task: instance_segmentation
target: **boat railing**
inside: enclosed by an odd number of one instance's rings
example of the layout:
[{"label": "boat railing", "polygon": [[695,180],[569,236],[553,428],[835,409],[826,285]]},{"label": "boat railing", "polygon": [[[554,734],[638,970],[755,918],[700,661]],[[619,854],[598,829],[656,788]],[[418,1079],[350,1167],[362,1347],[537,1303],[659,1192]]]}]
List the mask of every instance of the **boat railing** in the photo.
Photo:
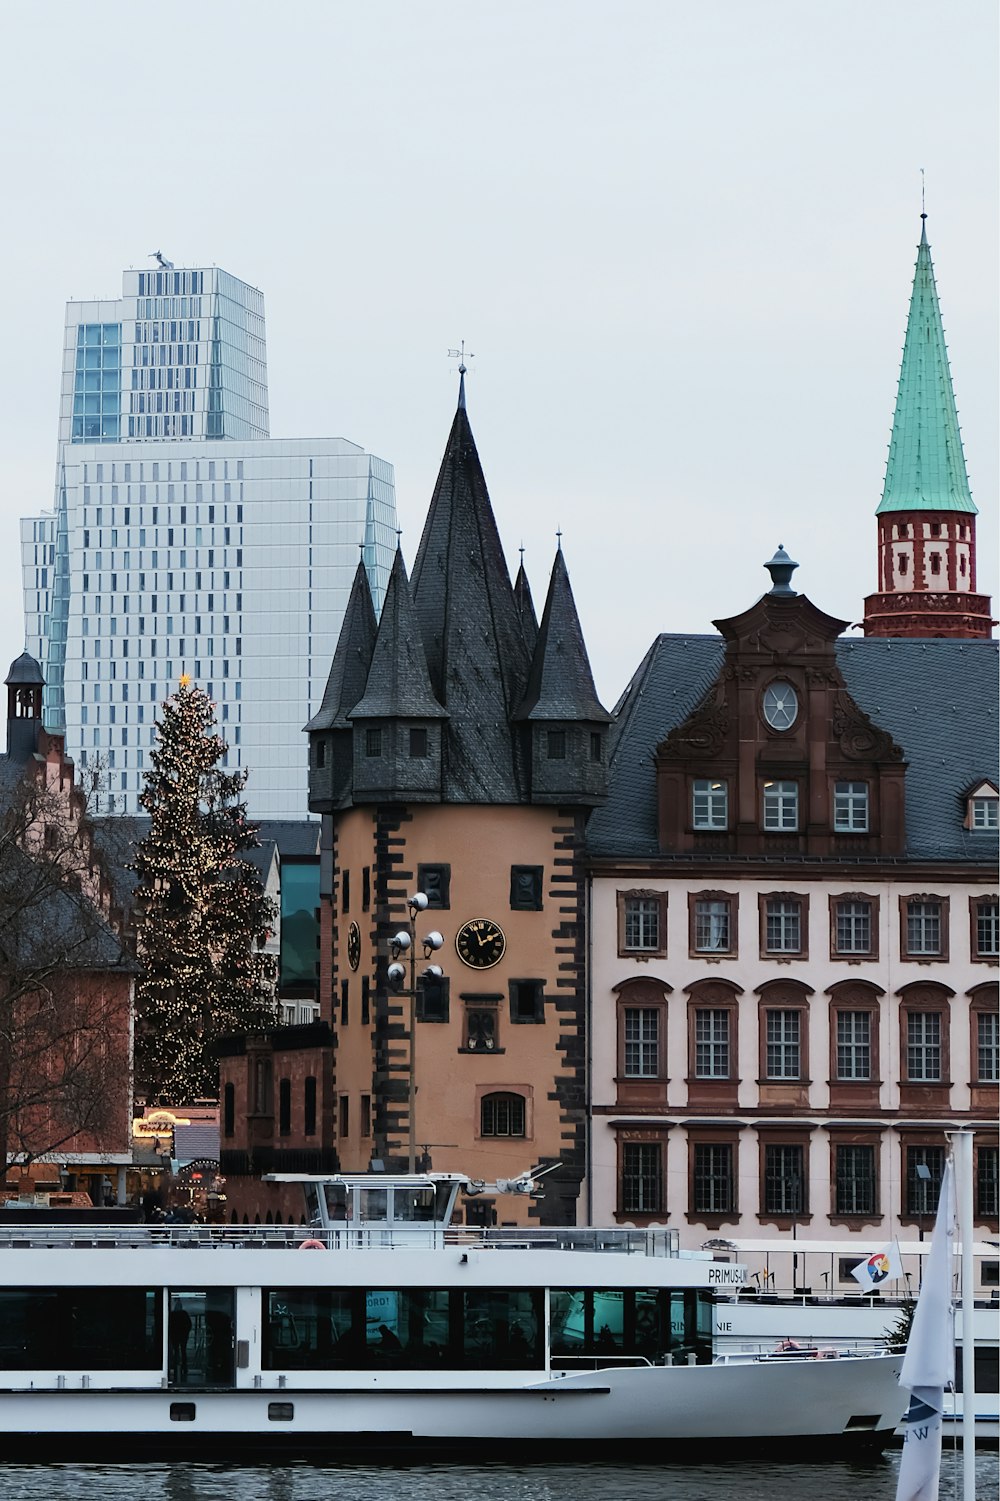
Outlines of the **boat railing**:
[{"label": "boat railing", "polygon": [[7,1249],[74,1248],[81,1249],[178,1248],[388,1250],[440,1248],[445,1245],[467,1251],[485,1252],[502,1249],[552,1250],[666,1256],[678,1255],[676,1230],[489,1227],[419,1225],[414,1223],[345,1225],[327,1229],[312,1226],[172,1224],[60,1224],[4,1225],[0,1220],[0,1251]]}]

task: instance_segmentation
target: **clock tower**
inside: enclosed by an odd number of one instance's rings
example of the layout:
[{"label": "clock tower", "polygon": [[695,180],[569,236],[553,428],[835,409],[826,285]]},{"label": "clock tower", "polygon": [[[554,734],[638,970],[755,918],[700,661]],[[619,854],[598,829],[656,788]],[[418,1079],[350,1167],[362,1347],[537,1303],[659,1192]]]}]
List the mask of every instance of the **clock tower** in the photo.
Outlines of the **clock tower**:
[{"label": "clock tower", "polygon": [[[512,584],[466,409],[463,372],[458,404],[410,577],[398,548],[380,619],[376,622],[364,566],[359,566],[322,704],[310,724],[310,809],[322,816],[321,1004],[332,1030],[337,1157],[343,1169],[404,1169],[416,1141],[418,1163],[488,1181],[555,1163],[540,1200],[470,1201],[467,1213],[555,1224],[576,1222],[585,1146],[585,886],[583,836],[589,811],[606,797],[608,714],[598,700],[562,549],[556,553],[540,623],[523,567]],[[441,938],[431,964],[409,960],[427,932]],[[427,897],[426,909],[409,901],[418,891]]]}]

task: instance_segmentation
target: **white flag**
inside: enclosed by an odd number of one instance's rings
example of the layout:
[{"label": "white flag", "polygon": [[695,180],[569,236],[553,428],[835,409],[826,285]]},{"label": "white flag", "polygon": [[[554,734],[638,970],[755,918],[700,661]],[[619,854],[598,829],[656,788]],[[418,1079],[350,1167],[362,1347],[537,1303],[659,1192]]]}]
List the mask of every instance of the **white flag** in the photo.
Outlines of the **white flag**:
[{"label": "white flag", "polygon": [[910,1405],[904,1417],[904,1444],[895,1501],[937,1501],[941,1450],[942,1415],[945,1388],[954,1378],[954,1338],[952,1308],[952,1276],[955,1230],[954,1186],[951,1160],[945,1166],[932,1240],[900,1376],[900,1384],[911,1391]]},{"label": "white flag", "polygon": [[890,1279],[900,1278],[904,1275],[902,1265],[895,1243],[875,1252],[852,1269],[851,1274],[865,1290],[870,1290]]}]

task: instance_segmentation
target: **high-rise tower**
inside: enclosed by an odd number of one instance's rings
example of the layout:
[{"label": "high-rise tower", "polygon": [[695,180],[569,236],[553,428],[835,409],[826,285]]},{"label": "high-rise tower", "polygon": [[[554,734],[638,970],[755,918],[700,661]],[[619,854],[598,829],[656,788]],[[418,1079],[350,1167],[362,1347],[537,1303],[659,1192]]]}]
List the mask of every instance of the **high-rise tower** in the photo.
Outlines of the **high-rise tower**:
[{"label": "high-rise tower", "polygon": [[231,766],[249,768],[248,802],[257,817],[300,817],[306,812],[307,772],[299,731],[303,719],[318,705],[361,549],[375,603],[382,603],[396,540],[392,466],[343,439],[282,440],[269,438],[263,295],[258,290],[215,267],[125,271],[122,299],[67,305],[54,513],[21,522],[27,644],[45,666],[45,727],[65,735],[67,750],[80,764],[98,768],[105,808],[135,812],[160,704],[185,669],[215,698]]},{"label": "high-rise tower", "polygon": [[878,508],[878,592],[865,599],[865,635],[887,637],[989,637],[992,627],[990,598],[976,592],[976,508],[970,491],[926,227],[926,215],[922,215],[922,224],[882,500]]}]

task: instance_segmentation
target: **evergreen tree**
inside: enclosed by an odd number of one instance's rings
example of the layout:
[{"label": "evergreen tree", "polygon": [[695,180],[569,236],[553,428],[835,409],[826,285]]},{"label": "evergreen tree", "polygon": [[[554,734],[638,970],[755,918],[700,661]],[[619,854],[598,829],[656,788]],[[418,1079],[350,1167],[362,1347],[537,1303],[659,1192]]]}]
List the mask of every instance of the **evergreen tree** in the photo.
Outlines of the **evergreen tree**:
[{"label": "evergreen tree", "polygon": [[137,988],[136,1066],[137,1086],[150,1104],[174,1103],[218,1094],[218,1065],[213,1050],[216,1039],[229,1032],[264,1029],[275,1024],[274,962],[263,950],[275,913],[256,869],[240,855],[260,845],[256,827],[248,821],[242,795],[247,772],[226,772],[220,764],[228,748],[215,730],[215,705],[184,675],[177,692],[164,703],[140,804],[150,816],[151,828],[136,850],[138,932],[137,945],[142,972]]}]

